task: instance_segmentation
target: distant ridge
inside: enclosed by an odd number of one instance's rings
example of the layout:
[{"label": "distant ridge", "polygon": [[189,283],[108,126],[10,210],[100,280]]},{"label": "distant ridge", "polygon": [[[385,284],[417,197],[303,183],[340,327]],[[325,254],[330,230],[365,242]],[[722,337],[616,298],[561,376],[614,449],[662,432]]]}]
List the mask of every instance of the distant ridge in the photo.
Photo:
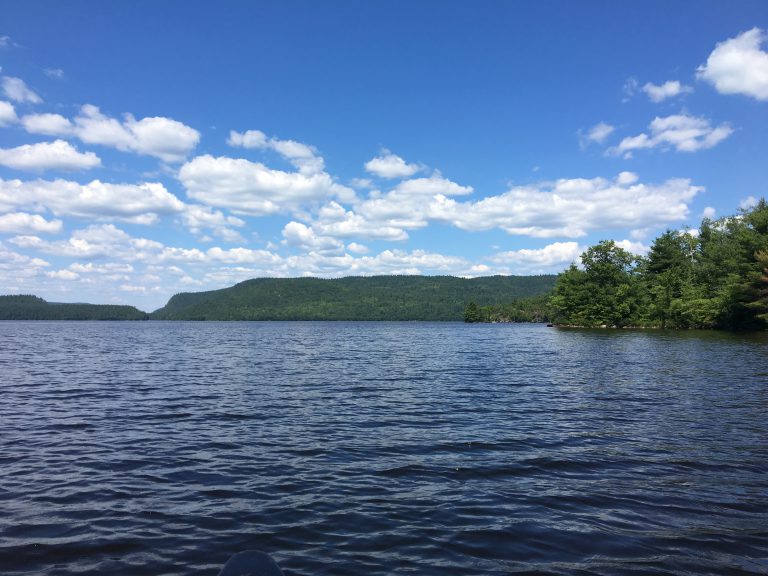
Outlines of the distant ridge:
[{"label": "distant ridge", "polygon": [[50,303],[41,298],[31,295],[6,295],[0,297],[0,320],[147,320],[149,315],[132,306],[122,305],[99,305],[78,303],[74,304],[64,303]]},{"label": "distant ridge", "polygon": [[408,276],[347,277],[336,279],[302,278],[260,278],[245,281],[229,288],[204,292],[175,294],[167,304],[150,315],[150,319],[167,320],[421,320],[462,321],[464,309],[471,301],[480,306],[497,305],[542,295],[551,291],[556,281],[556,275],[520,276],[493,276],[467,279],[449,276]]}]

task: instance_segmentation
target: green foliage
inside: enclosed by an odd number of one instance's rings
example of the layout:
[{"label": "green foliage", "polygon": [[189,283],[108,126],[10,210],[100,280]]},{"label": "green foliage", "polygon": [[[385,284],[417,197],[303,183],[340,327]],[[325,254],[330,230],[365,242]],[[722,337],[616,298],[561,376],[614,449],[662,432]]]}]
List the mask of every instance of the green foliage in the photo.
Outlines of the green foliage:
[{"label": "green foliage", "polygon": [[471,301],[464,313],[464,322],[493,322],[497,323],[530,322],[538,323],[551,321],[552,315],[548,295],[542,295],[523,299],[516,299],[506,303],[480,307]]},{"label": "green foliage", "polygon": [[0,297],[0,320],[148,320],[148,315],[132,306],[116,305],[73,304],[49,303],[41,298],[30,295],[9,295]]},{"label": "green foliage", "polygon": [[572,266],[559,276],[550,300],[557,323],[584,326],[651,326],[665,328],[684,328],[761,329],[768,326],[768,204],[762,199],[756,206],[739,214],[714,221],[705,218],[698,233],[667,231],[654,241],[646,258],[637,260],[610,241],[604,241],[588,249],[582,256],[583,269]]},{"label": "green foliage", "polygon": [[549,275],[536,276],[498,276],[466,279],[447,276],[395,276],[351,277],[336,279],[298,278],[264,278],[249,280],[226,289],[207,292],[177,294],[170,299],[167,305],[150,315],[154,319],[193,320],[425,320],[454,321],[462,319],[465,309],[470,302],[475,302],[478,307],[496,305],[549,292],[554,284],[556,277]]}]

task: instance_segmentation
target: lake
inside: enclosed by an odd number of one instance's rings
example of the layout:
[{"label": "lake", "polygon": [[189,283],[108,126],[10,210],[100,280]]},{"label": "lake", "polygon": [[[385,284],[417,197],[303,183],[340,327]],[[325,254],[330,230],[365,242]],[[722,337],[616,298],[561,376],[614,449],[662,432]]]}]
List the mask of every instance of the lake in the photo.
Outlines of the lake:
[{"label": "lake", "polygon": [[271,553],[288,575],[707,574],[768,574],[768,336],[703,332],[568,330],[532,325],[433,323],[0,322],[0,572],[6,574],[215,575],[231,554],[254,548]]}]

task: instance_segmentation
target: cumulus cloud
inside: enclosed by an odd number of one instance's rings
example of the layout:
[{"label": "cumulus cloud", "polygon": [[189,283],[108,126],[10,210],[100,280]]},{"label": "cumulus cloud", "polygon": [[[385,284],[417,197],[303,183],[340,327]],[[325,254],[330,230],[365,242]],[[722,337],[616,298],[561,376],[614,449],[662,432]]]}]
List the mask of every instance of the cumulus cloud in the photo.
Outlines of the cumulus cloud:
[{"label": "cumulus cloud", "polygon": [[48,210],[58,216],[71,216],[104,220],[115,219],[141,224],[150,224],[155,222],[160,214],[168,214],[182,212],[185,205],[159,183],[129,184],[112,184],[94,180],[87,184],[59,179],[26,181],[0,179],[0,209],[25,208],[35,211]]},{"label": "cumulus cloud", "polygon": [[229,242],[244,242],[244,239],[238,231],[233,229],[245,226],[246,222],[237,217],[226,215],[220,211],[211,209],[209,206],[191,205],[186,205],[181,215],[182,221],[185,227],[195,234],[201,234],[209,230],[215,236]]},{"label": "cumulus cloud", "polygon": [[723,94],[742,94],[760,100],[768,100],[768,52],[760,49],[761,45],[766,39],[766,33],[758,28],[754,28],[735,37],[718,44],[709,56],[706,63],[697,68],[697,77],[713,85],[717,91]]},{"label": "cumulus cloud", "polygon": [[[689,180],[673,179],[658,185],[640,183],[637,174],[622,171],[614,180],[601,178],[587,179],[563,179],[556,182],[514,187],[502,194],[475,201],[461,201],[448,196],[446,192],[467,193],[468,187],[428,184],[404,184],[385,194],[357,203],[351,211],[334,202],[325,205],[309,223],[319,235],[346,238],[372,238],[393,241],[408,239],[408,230],[423,228],[431,222],[445,223],[467,231],[501,229],[510,234],[544,238],[563,236],[573,238],[581,237],[594,230],[609,228],[642,228],[677,222],[687,217],[689,203],[703,188],[692,185]],[[420,189],[423,193],[403,193]]]},{"label": "cumulus cloud", "polygon": [[101,165],[101,159],[92,152],[81,153],[74,146],[62,140],[19,146],[15,148],[5,149],[0,148],[0,165],[18,170],[33,171],[54,170],[73,171],[90,169]]},{"label": "cumulus cloud", "polygon": [[43,114],[26,116],[22,120],[22,124],[29,133],[75,137],[86,143],[113,147],[119,150],[155,157],[167,162],[182,162],[197,145],[201,137],[198,131],[178,121],[164,117],[147,117],[137,121],[131,114],[125,114],[122,121],[103,114],[98,107],[91,105],[84,105],[72,122],[57,114]]},{"label": "cumulus cloud", "polygon": [[263,132],[256,130],[250,130],[243,133],[231,131],[227,142],[230,146],[250,149],[273,150],[285,158],[298,169],[301,174],[310,175],[321,173],[324,169],[324,159],[317,154],[315,147],[291,140],[282,140],[275,138],[268,138]]},{"label": "cumulus cloud", "polygon": [[365,163],[364,167],[366,171],[379,177],[388,179],[401,178],[407,178],[413,175],[423,168],[416,164],[408,164],[400,157],[385,149],[381,154]]},{"label": "cumulus cloud", "polygon": [[18,119],[14,108],[12,104],[8,102],[0,101],[0,126],[4,126],[12,124],[18,121]]},{"label": "cumulus cloud", "polygon": [[29,102],[27,103],[37,104],[42,102],[42,98],[29,88],[27,86],[23,80],[13,77],[4,76],[1,83],[3,91],[6,97],[16,102],[22,103]]},{"label": "cumulus cloud", "polygon": [[286,244],[290,246],[299,247],[307,251],[332,252],[339,252],[343,251],[344,246],[342,242],[332,237],[324,236],[318,236],[316,232],[310,227],[298,222],[290,221],[284,228],[282,232]]},{"label": "cumulus cloud", "polygon": [[693,92],[693,88],[682,84],[678,81],[668,81],[663,84],[658,85],[648,82],[641,89],[647,94],[650,100],[657,103],[666,99]]},{"label": "cumulus cloud", "polygon": [[179,179],[186,188],[188,196],[208,205],[228,208],[236,214],[263,215],[282,213],[297,209],[307,203],[321,202],[333,197],[346,201],[354,199],[354,191],[337,183],[325,172],[309,174],[298,172],[287,172],[271,169],[262,164],[242,159],[204,155],[195,158],[182,166],[179,172]]},{"label": "cumulus cloud", "polygon": [[586,248],[575,242],[557,242],[538,249],[523,249],[501,252],[494,255],[489,260],[498,264],[510,264],[515,265],[517,273],[542,273],[561,270],[573,262],[578,261],[579,256]]},{"label": "cumulus cloud", "polygon": [[61,220],[47,220],[43,217],[37,214],[32,214],[20,212],[0,214],[0,233],[11,234],[28,234],[51,233],[57,233],[62,230],[63,224]]},{"label": "cumulus cloud", "polygon": [[649,132],[625,138],[616,146],[608,149],[607,153],[611,155],[623,155],[627,158],[631,157],[634,150],[658,148],[663,150],[672,149],[682,152],[693,152],[714,147],[733,133],[733,129],[727,122],[714,127],[709,120],[705,118],[680,114],[663,117],[656,117],[649,125]]},{"label": "cumulus cloud", "polygon": [[74,125],[67,119],[59,114],[47,113],[37,114],[26,115],[21,118],[22,125],[27,132],[34,134],[38,134],[50,136],[69,136],[75,134]]},{"label": "cumulus cloud", "polygon": [[70,270],[65,269],[61,269],[61,270],[45,272],[46,276],[56,279],[61,280],[71,281],[76,280],[80,277],[78,274]]}]

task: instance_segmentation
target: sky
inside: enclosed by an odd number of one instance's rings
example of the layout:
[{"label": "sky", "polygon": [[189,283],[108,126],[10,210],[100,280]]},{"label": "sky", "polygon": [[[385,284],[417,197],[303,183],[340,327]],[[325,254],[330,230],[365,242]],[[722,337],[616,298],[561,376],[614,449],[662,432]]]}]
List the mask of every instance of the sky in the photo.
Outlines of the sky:
[{"label": "sky", "polygon": [[35,294],[50,301],[132,304],[147,312],[160,307],[175,293],[223,288],[253,277],[332,277],[387,274],[491,275],[559,273],[595,242],[608,238],[640,256],[665,229],[696,229],[702,220],[734,214],[768,195],[768,1],[547,0],[233,1],[155,0],[67,1],[11,0],[0,7],[0,294]]}]

